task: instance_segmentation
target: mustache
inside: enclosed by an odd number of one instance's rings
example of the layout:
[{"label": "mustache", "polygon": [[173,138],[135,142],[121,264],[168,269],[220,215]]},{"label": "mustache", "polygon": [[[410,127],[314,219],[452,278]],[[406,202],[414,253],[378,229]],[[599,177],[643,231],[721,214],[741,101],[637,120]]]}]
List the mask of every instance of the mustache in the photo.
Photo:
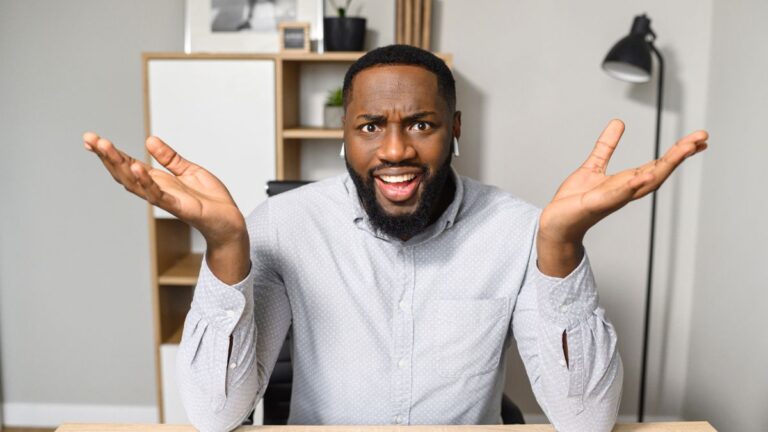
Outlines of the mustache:
[{"label": "mustache", "polygon": [[411,167],[419,168],[425,173],[429,173],[429,167],[425,164],[420,164],[413,162],[406,162],[408,161],[394,163],[385,161],[369,170],[368,173],[369,178],[372,179],[376,171],[381,169],[388,168]]}]

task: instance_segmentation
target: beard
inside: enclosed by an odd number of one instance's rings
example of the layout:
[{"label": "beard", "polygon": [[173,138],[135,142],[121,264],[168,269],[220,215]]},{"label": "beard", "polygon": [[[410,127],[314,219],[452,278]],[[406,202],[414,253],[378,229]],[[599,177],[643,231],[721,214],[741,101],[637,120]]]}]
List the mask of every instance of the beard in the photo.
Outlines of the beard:
[{"label": "beard", "polygon": [[[434,210],[449,179],[452,156],[450,153],[445,162],[435,173],[431,173],[426,165],[419,165],[411,163],[385,163],[368,171],[367,181],[351,167],[345,157],[345,163],[350,176],[354,183],[362,206],[365,210],[373,227],[391,237],[407,240],[420,233],[431,223]],[[376,198],[373,172],[377,169],[385,167],[405,167],[405,166],[422,168],[423,174],[423,190],[416,208],[411,214],[391,215],[383,209]]]}]

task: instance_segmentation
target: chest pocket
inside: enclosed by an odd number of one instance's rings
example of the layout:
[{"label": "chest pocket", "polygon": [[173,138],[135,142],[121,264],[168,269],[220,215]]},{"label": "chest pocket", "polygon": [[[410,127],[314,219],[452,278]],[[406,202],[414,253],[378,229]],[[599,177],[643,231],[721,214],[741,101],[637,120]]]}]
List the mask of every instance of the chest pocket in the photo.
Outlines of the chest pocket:
[{"label": "chest pocket", "polygon": [[483,374],[495,370],[498,366],[508,325],[509,298],[480,299],[438,300],[436,313],[437,323],[435,334],[440,353],[438,366],[440,375],[447,377],[463,377]]}]

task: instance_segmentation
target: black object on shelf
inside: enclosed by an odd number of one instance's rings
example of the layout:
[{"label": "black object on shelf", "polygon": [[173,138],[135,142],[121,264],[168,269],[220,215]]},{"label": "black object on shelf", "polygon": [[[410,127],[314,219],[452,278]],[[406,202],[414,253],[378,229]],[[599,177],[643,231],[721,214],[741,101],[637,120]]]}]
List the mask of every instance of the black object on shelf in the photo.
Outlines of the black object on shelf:
[{"label": "black object on shelf", "polygon": [[366,31],[366,19],[359,17],[325,17],[323,26],[324,36],[324,46],[326,51],[363,51]]},{"label": "black object on shelf", "polygon": [[267,182],[266,189],[267,196],[270,197],[305,185],[311,183],[311,181],[293,180],[275,180]]},{"label": "black object on shelf", "polygon": [[[608,53],[602,65],[603,69],[610,75],[618,79],[635,83],[649,82],[652,74],[652,67],[651,52],[656,56],[658,63],[658,83],[654,159],[659,159],[660,151],[660,134],[663,92],[664,64],[663,57],[654,44],[656,36],[650,27],[650,19],[644,14],[635,17],[629,35],[618,41]],[[647,273],[645,307],[639,401],[638,414],[638,422],[644,422],[648,346],[654,254],[655,246],[656,196],[655,190],[651,196],[651,213],[649,251]]]}]

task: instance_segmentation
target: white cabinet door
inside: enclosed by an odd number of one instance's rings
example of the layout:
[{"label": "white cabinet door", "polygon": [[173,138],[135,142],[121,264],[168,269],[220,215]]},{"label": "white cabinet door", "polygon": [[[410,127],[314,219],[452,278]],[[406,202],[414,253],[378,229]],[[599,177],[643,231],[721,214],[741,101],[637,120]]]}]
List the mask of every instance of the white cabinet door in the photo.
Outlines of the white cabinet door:
[{"label": "white cabinet door", "polygon": [[[273,60],[173,59],[152,59],[148,65],[148,91],[151,134],[160,137],[187,159],[208,169],[226,185],[244,215],[248,215],[265,197],[265,182],[276,178],[275,139],[275,66]],[[173,217],[165,211],[155,208],[155,217]]]}]

